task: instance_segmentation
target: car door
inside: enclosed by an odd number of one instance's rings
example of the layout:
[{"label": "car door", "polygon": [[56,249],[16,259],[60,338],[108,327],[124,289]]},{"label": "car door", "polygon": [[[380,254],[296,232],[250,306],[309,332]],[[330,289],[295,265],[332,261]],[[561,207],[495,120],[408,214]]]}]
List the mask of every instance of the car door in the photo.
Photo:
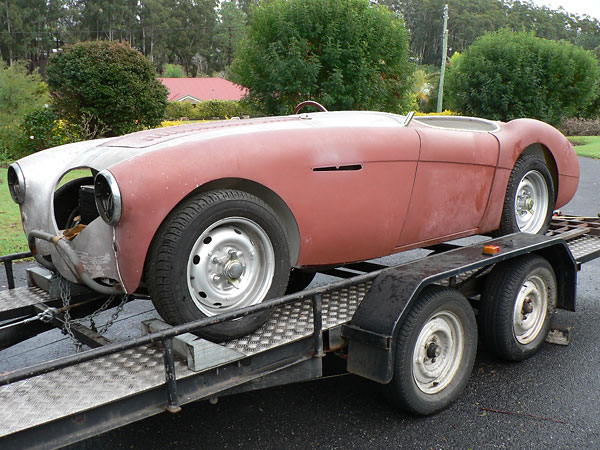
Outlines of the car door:
[{"label": "car door", "polygon": [[289,181],[273,188],[289,206],[296,219],[302,240],[298,265],[336,264],[367,259],[392,253],[405,220],[418,159],[420,143],[418,135],[413,129],[402,127],[400,123],[394,126],[376,127],[348,127],[316,129],[295,142],[297,149],[290,149],[289,154],[301,153],[303,161],[309,160],[310,167],[290,162],[285,178],[295,180],[294,185],[303,189],[291,191]]},{"label": "car door", "polygon": [[420,125],[416,128],[421,140],[421,151],[409,207],[406,220],[396,247],[418,246],[432,240],[449,239],[476,232],[487,205],[498,159],[499,147],[497,140],[490,132],[453,129]]}]

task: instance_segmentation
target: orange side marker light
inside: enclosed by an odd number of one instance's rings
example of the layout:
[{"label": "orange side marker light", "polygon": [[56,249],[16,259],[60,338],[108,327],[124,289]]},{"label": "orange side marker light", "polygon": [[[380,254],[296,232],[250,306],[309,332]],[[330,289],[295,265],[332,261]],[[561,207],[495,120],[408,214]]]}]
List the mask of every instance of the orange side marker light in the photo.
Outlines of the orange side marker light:
[{"label": "orange side marker light", "polygon": [[484,245],[482,253],[485,255],[495,255],[500,253],[500,246],[496,245]]}]

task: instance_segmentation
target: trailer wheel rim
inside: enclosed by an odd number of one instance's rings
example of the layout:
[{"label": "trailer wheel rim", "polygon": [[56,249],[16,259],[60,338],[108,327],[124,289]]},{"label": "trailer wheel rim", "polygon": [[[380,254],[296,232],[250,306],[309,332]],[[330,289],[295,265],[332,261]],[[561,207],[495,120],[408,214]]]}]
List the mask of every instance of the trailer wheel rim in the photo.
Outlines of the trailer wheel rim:
[{"label": "trailer wheel rim", "polygon": [[515,216],[518,228],[521,232],[536,233],[543,227],[548,212],[549,192],[544,176],[538,170],[531,170],[524,175],[518,186],[515,198]]},{"label": "trailer wheel rim", "polygon": [[435,394],[445,389],[454,379],[459,369],[463,355],[465,343],[463,326],[457,315],[450,311],[440,311],[435,314],[425,323],[418,336],[413,354],[413,378],[418,389],[426,394]]},{"label": "trailer wheel rim", "polygon": [[193,246],[188,258],[187,269],[187,280],[189,292],[194,303],[203,314],[212,316],[262,302],[270,288],[275,273],[275,256],[269,235],[255,222],[245,217],[230,217],[220,220],[208,227],[198,238]]},{"label": "trailer wheel rim", "polygon": [[517,296],[513,311],[513,327],[516,340],[521,344],[525,345],[531,343],[536,339],[543,328],[546,318],[548,307],[548,299],[549,293],[546,284],[541,277],[534,275],[528,278],[523,284]]}]

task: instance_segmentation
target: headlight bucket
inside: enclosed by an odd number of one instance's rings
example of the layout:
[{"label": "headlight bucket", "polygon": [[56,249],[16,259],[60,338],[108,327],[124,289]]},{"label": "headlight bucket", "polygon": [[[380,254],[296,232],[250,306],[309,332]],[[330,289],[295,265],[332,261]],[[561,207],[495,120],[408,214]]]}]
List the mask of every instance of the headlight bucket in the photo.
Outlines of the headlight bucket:
[{"label": "headlight bucket", "polygon": [[110,225],[117,225],[120,221],[122,209],[122,200],[119,188],[113,175],[107,170],[101,170],[95,177],[94,181],[96,206],[100,215],[104,221]]},{"label": "headlight bucket", "polygon": [[20,205],[24,203],[25,197],[25,179],[22,171],[20,167],[17,163],[12,163],[9,167],[7,175],[7,180],[11,196],[14,202]]}]

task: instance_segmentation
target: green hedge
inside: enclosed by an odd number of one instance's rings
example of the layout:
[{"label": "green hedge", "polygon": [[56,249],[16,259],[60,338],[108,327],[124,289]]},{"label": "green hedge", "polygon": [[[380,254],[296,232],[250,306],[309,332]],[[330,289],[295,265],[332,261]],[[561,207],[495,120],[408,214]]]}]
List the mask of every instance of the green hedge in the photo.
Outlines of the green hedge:
[{"label": "green hedge", "polygon": [[539,38],[531,33],[502,30],[479,37],[459,58],[453,58],[454,64],[448,71],[447,84],[447,106],[464,114],[506,121],[521,117],[531,117],[556,125],[563,119],[579,115],[596,97],[600,70],[596,57],[591,53],[564,41],[559,42]]},{"label": "green hedge", "polygon": [[234,117],[240,117],[244,115],[249,115],[251,111],[250,107],[239,101],[221,100],[211,100],[197,103],[193,103],[185,101],[181,102],[168,102],[166,109],[166,119],[175,120],[185,117],[190,120],[223,119]]}]

